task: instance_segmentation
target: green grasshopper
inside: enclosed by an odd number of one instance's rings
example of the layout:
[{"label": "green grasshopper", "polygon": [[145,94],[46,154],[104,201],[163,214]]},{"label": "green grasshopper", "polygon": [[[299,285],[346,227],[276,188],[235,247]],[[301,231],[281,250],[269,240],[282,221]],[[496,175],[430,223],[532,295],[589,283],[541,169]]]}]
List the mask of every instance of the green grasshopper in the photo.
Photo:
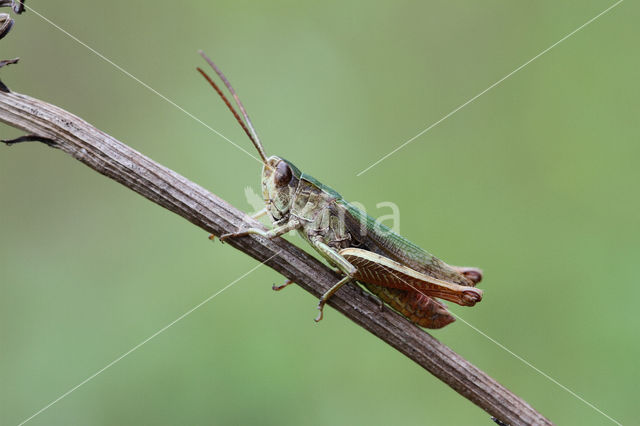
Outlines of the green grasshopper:
[{"label": "green grasshopper", "polygon": [[[257,150],[263,164],[261,187],[266,207],[252,217],[257,218],[268,213],[275,227],[268,231],[256,228],[249,228],[220,236],[220,241],[255,234],[271,239],[295,230],[324,258],[345,275],[320,298],[316,322],[322,320],[324,304],[341,287],[350,282],[359,282],[380,299],[418,325],[428,328],[441,328],[455,320],[444,304],[434,298],[440,298],[465,306],[473,306],[482,299],[482,291],[473,287],[482,279],[482,272],[478,268],[450,266],[375,220],[348,202],[336,191],[301,171],[289,161],[277,156],[267,157],[261,142],[237,94],[223,73],[204,53],[200,52],[229,90],[243,116],[244,122],[219,87],[201,68],[197,68],[222,98]],[[280,290],[292,283],[288,280],[283,286],[273,286],[274,290]]]}]

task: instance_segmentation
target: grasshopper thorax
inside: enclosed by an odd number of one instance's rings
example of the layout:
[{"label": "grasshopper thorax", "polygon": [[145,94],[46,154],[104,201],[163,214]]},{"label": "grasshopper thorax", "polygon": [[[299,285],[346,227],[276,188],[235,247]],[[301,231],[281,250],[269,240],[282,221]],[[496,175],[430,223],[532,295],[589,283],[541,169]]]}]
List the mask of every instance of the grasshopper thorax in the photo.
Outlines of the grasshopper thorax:
[{"label": "grasshopper thorax", "polygon": [[291,208],[299,182],[301,173],[293,164],[286,160],[276,156],[271,156],[263,166],[262,177],[262,192],[267,210],[274,222],[279,222],[288,220]]}]

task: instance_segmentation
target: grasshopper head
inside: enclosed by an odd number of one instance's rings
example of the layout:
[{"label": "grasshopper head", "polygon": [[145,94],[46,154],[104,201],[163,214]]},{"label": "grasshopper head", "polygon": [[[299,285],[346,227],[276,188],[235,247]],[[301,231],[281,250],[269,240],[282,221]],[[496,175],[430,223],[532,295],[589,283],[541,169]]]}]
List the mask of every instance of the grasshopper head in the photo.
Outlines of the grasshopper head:
[{"label": "grasshopper head", "polygon": [[290,210],[299,181],[301,173],[293,164],[277,156],[270,156],[263,167],[262,176],[262,191],[267,210],[275,222],[288,219]]}]

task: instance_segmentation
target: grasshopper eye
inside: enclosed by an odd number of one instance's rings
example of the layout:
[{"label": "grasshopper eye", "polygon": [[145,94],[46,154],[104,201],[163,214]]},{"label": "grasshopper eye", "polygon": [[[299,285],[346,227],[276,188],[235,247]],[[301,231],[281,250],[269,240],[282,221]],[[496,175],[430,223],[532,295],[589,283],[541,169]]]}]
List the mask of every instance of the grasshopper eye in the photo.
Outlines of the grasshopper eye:
[{"label": "grasshopper eye", "polygon": [[275,184],[280,187],[288,185],[292,178],[292,173],[291,169],[285,161],[280,161],[276,167],[274,178]]}]

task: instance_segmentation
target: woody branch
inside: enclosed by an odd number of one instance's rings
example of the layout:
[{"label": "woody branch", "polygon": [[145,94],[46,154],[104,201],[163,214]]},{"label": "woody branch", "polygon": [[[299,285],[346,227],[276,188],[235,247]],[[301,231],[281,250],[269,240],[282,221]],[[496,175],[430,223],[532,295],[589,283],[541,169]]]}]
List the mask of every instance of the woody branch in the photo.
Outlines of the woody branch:
[{"label": "woody branch", "polygon": [[[0,90],[0,121],[26,132],[26,136],[12,142],[31,140],[39,141],[64,152],[98,172],[118,182],[164,208],[173,212],[208,232],[217,235],[233,232],[248,224],[257,227],[261,225],[231,205],[202,187],[136,151],[76,116],[56,106],[22,94]],[[354,285],[344,286],[327,303],[347,317],[408,357],[495,418],[507,424],[552,424],[524,401],[432,336],[390,309],[380,310],[379,306]],[[228,241],[230,245],[272,268],[316,297],[320,296],[340,278],[338,274],[299,248],[280,238],[268,240],[258,236],[248,236]]]}]

